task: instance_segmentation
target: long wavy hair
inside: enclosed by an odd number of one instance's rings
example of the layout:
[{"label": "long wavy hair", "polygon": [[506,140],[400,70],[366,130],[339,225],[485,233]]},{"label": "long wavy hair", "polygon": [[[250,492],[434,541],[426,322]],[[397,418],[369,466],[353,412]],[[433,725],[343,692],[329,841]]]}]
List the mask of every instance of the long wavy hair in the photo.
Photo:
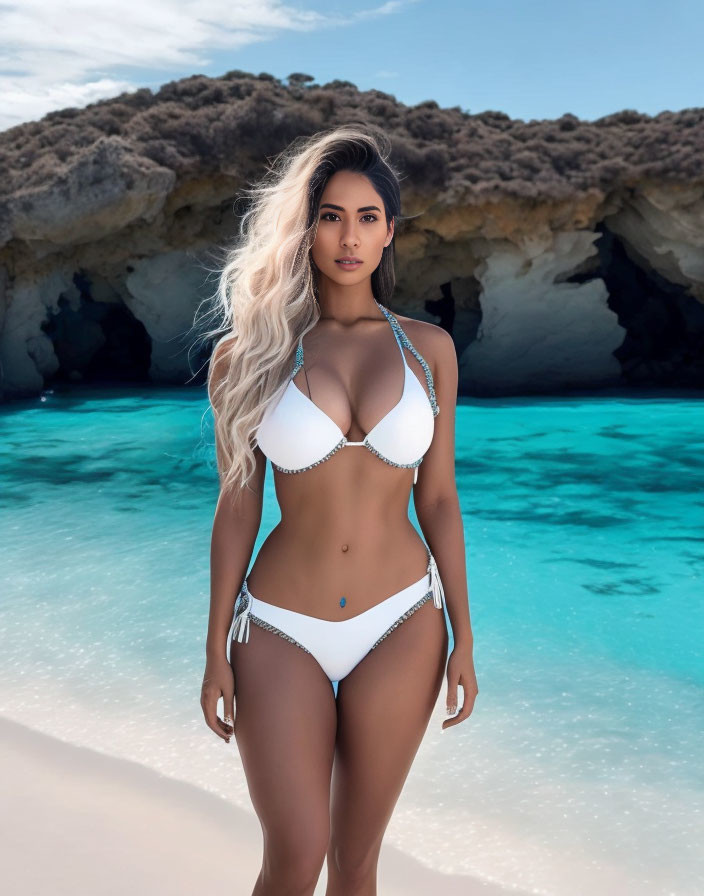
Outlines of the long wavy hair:
[{"label": "long wavy hair", "polygon": [[[310,254],[317,232],[320,199],[329,178],[341,169],[364,173],[383,200],[387,226],[400,216],[399,176],[390,163],[391,140],[366,124],[340,126],[295,140],[273,160],[262,180],[244,192],[252,199],[241,219],[238,244],[227,250],[214,299],[224,322],[217,332],[226,331],[215,346],[209,367],[207,385],[220,450],[217,463],[221,489],[234,490],[247,486],[255,468],[256,430],[268,406],[279,399],[292,373],[298,339],[315,326],[320,316],[316,267]],[[371,276],[373,296],[382,304],[388,304],[395,286],[393,238]]]}]

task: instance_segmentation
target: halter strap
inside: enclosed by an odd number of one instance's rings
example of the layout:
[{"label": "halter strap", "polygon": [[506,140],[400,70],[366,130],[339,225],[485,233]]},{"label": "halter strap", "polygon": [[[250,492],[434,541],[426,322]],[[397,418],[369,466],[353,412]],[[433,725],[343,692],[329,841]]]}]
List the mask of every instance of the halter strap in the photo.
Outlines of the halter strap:
[{"label": "halter strap", "polygon": [[291,374],[291,379],[293,379],[296,375],[303,365],[304,361],[304,352],[302,344],[302,333],[299,338],[295,357],[295,361],[293,370]]},{"label": "halter strap", "polygon": [[389,323],[390,324],[400,351],[404,365],[407,366],[407,362],[403,348],[402,340],[399,334],[400,326],[391,313],[382,305],[377,301],[376,303],[383,313]]},{"label": "halter strap", "polygon": [[430,402],[433,412],[433,416],[437,416],[439,412],[439,407],[437,403],[432,373],[428,364],[409,339],[400,324],[392,313],[382,305],[379,306],[389,321],[400,345],[403,355],[403,346],[409,349],[420,363],[425,375],[428,388]]},{"label": "halter strap", "polygon": [[[433,412],[433,416],[437,416],[439,409],[436,398],[432,373],[427,363],[408,338],[405,332],[393,314],[376,300],[374,300],[390,324],[401,353],[404,365],[408,366],[403,349],[404,345],[416,357],[424,371],[428,388],[430,402]],[[303,333],[298,340],[293,370],[290,377],[293,379],[304,364],[304,352],[302,343]]]}]

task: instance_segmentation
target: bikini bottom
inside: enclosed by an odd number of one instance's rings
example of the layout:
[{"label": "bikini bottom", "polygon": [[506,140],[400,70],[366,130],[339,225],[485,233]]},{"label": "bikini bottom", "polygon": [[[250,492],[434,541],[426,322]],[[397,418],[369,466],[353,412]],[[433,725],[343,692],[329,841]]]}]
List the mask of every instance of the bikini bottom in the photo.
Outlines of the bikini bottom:
[{"label": "bikini bottom", "polygon": [[433,555],[429,552],[429,560],[426,575],[365,611],[343,620],[327,620],[283,608],[258,599],[248,591],[246,577],[238,595],[227,641],[227,656],[230,661],[230,646],[233,640],[241,643],[248,642],[250,622],[275,633],[312,655],[332,682],[340,681],[373,649],[428,600],[432,599],[436,608],[443,609],[444,593]]}]

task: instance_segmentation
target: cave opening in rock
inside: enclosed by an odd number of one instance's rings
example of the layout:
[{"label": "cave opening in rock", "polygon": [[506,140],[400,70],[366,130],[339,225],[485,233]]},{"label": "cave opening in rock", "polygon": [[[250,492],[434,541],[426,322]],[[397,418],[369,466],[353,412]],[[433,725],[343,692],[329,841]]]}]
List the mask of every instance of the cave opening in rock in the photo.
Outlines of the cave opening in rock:
[{"label": "cave opening in rock", "polygon": [[567,278],[572,283],[597,276],[603,278],[609,294],[608,305],[617,315],[619,323],[627,331],[623,341],[613,354],[620,362],[624,381],[630,384],[667,386],[700,387],[704,385],[704,305],[688,293],[685,286],[669,281],[626,245],[621,238],[602,223],[596,228],[601,234],[595,245],[598,249],[598,265]]},{"label": "cave opening in rock", "polygon": [[426,300],[424,306],[426,311],[430,314],[439,317],[438,325],[452,335],[453,331],[456,310],[451,281],[447,281],[440,284],[441,297],[433,299]]},{"label": "cave opening in rock", "polygon": [[61,294],[58,300],[59,313],[51,313],[49,319],[42,323],[42,330],[52,342],[59,366],[47,383],[66,382],[98,383],[148,382],[151,351],[151,340],[144,326],[122,301],[96,301],[92,295],[90,278],[80,272],[72,277],[77,292],[69,296]]},{"label": "cave opening in rock", "polygon": [[424,301],[424,310],[436,319],[432,322],[448,332],[452,338],[458,362],[468,345],[476,339],[483,314],[480,302],[482,284],[473,274],[463,276],[455,276],[438,284],[440,296],[429,298]]}]

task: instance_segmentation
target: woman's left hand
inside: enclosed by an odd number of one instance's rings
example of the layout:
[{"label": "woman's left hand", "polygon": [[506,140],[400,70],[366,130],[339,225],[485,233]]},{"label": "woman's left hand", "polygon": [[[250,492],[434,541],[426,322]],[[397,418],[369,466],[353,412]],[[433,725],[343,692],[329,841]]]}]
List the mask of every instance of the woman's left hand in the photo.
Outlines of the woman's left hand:
[{"label": "woman's left hand", "polygon": [[442,730],[465,720],[471,714],[478,691],[476,676],[473,659],[473,643],[455,643],[447,663],[447,675],[448,687],[446,703],[447,713],[457,713],[457,696],[458,684],[463,686],[463,704],[459,712],[454,718],[445,720],[442,724]]}]

